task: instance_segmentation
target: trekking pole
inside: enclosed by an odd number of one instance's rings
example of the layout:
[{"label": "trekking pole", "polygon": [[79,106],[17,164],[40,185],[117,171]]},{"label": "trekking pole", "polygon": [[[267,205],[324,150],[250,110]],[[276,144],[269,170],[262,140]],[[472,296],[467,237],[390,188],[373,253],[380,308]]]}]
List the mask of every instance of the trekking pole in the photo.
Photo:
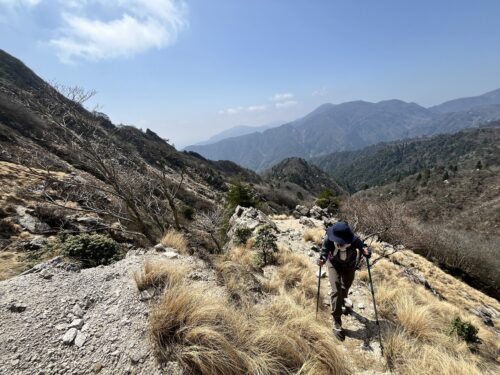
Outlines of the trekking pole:
[{"label": "trekking pole", "polygon": [[373,302],[376,321],[376,323],[378,327],[378,335],[380,346],[381,352],[382,357],[383,355],[383,346],[382,342],[381,333],[380,323],[379,323],[377,310],[375,298],[373,285],[370,267],[370,263],[368,258],[366,258],[367,268],[368,269],[369,281],[371,291]]},{"label": "trekking pole", "polygon": [[321,271],[322,267],[320,264],[319,269],[318,281],[317,298],[316,315],[316,320],[317,318],[318,313],[319,309],[319,305],[320,291],[321,275],[322,277]]}]

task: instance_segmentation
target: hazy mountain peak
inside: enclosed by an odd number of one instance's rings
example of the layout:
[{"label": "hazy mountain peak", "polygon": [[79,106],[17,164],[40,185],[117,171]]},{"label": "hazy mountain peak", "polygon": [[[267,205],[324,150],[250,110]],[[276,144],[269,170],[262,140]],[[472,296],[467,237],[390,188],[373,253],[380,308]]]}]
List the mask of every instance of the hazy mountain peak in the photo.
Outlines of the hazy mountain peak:
[{"label": "hazy mountain peak", "polygon": [[479,107],[483,107],[491,105],[500,105],[500,89],[496,89],[483,94],[478,96],[460,98],[448,101],[438,105],[428,108],[437,113],[449,113],[453,112],[466,111],[475,108]]}]

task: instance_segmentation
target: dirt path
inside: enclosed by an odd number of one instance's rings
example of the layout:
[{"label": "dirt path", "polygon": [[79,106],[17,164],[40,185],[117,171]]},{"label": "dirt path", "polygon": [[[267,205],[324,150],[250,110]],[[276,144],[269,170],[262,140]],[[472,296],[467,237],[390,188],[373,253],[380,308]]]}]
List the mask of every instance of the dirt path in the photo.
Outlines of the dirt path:
[{"label": "dirt path", "polygon": [[177,266],[186,268],[186,278],[193,284],[213,285],[213,289],[217,289],[214,272],[197,258],[179,255],[172,250],[166,253],[156,253],[152,248],[148,253],[143,250],[131,250],[126,258],[111,265],[75,271],[60,263],[43,266],[39,271],[0,282],[0,374],[94,374],[148,374],[179,373],[173,371],[174,363],[159,368],[147,338],[148,315],[152,296],[139,292],[131,274],[142,269],[145,259],[163,260]]}]

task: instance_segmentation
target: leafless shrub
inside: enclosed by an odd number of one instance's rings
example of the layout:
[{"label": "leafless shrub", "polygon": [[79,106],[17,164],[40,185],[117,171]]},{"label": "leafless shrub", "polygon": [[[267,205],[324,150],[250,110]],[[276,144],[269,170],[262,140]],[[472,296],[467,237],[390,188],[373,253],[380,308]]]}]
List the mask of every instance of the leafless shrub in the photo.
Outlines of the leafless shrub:
[{"label": "leafless shrub", "polygon": [[210,237],[215,244],[217,248],[218,252],[222,252],[221,239],[219,238],[219,234],[225,218],[225,214],[224,210],[221,205],[217,205],[216,207],[211,210],[207,212],[202,212],[197,215],[197,221],[200,227],[209,234]]},{"label": "leafless shrub", "polygon": [[[48,86],[36,92],[15,92],[13,96],[22,104],[36,113],[48,124],[53,127],[51,147],[56,154],[66,153],[73,164],[90,172],[105,183],[103,185],[87,181],[75,180],[66,183],[72,186],[81,206],[80,210],[109,216],[129,224],[144,234],[149,241],[154,243],[158,234],[165,232],[170,226],[180,227],[177,209],[176,197],[184,180],[184,172],[178,173],[168,168],[166,164],[159,161],[157,166],[153,167],[145,162],[133,149],[120,142],[106,126],[102,117],[96,112],[85,111],[84,104],[95,95],[95,91],[86,91],[78,87],[66,87],[55,85],[52,87]],[[95,194],[104,196],[120,203],[114,206],[95,204]],[[40,164],[43,176],[49,185],[55,181],[49,169]],[[47,195],[48,201],[58,206],[61,202]]]}]

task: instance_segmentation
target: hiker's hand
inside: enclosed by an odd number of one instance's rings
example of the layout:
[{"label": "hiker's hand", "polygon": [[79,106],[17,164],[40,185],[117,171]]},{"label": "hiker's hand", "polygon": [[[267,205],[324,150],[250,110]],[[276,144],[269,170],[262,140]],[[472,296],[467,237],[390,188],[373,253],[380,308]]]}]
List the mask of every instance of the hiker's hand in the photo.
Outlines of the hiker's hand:
[{"label": "hiker's hand", "polygon": [[318,258],[316,262],[317,265],[319,266],[323,266],[325,264],[325,260],[324,260],[320,258]]},{"label": "hiker's hand", "polygon": [[371,249],[370,251],[369,247],[365,246],[362,250],[363,250],[363,254],[366,258],[370,258],[371,256]]}]

